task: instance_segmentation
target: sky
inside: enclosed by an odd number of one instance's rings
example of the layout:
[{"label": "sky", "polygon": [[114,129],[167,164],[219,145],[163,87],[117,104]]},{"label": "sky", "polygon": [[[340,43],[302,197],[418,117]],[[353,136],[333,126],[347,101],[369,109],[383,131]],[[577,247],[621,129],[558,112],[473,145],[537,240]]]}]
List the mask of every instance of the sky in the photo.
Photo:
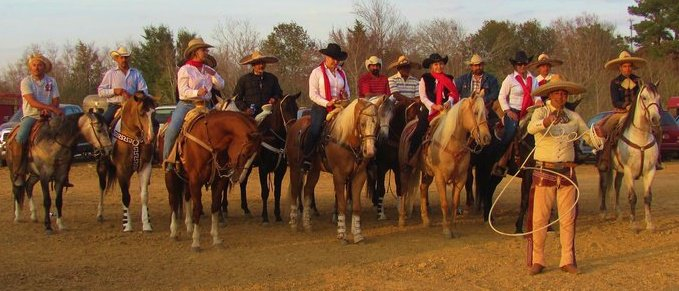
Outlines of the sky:
[{"label": "sky", "polygon": [[[144,26],[165,24],[174,31],[184,28],[197,33],[209,43],[213,40],[216,27],[227,19],[248,20],[263,38],[268,35],[276,24],[294,21],[305,28],[311,37],[326,43],[329,33],[334,28],[346,28],[353,24],[355,16],[352,12],[354,0],[253,0],[247,1],[219,0],[120,0],[112,1],[90,0],[0,0],[2,7],[0,11],[0,35],[3,40],[0,44],[0,69],[17,60],[31,44],[52,44],[60,48],[67,44],[73,44],[80,40],[100,47],[113,48],[129,41],[140,41]],[[573,18],[587,13],[597,15],[600,20],[613,24],[618,34],[629,35],[629,19],[638,20],[627,13],[627,7],[635,4],[633,0],[482,0],[470,1],[448,0],[389,0],[412,25],[434,18],[451,18],[456,20],[468,34],[480,28],[485,20],[507,20],[519,22],[535,19],[546,25],[559,18]]]}]

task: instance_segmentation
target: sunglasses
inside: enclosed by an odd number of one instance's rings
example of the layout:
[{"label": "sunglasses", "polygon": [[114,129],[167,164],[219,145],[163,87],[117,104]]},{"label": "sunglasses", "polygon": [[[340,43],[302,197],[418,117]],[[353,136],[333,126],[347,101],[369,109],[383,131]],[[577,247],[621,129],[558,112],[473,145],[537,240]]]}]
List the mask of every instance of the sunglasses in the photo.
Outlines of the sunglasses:
[{"label": "sunglasses", "polygon": [[516,66],[525,66],[528,64],[526,63],[517,63]]}]

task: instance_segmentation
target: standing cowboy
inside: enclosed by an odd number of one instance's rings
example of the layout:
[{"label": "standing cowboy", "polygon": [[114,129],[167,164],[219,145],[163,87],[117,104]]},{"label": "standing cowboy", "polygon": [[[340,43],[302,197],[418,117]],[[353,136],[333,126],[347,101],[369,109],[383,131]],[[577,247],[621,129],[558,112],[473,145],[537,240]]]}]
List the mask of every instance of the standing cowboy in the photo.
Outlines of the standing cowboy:
[{"label": "standing cowboy", "polygon": [[52,64],[49,59],[37,53],[30,56],[27,63],[30,75],[21,80],[20,86],[21,94],[23,98],[22,106],[23,116],[19,124],[14,143],[8,143],[8,152],[12,157],[12,166],[11,171],[14,175],[12,179],[15,186],[24,186],[27,169],[27,161],[28,141],[32,127],[41,116],[48,116],[51,114],[62,115],[63,113],[59,106],[59,90],[55,79],[47,75],[52,69]]},{"label": "standing cowboy", "polygon": [[419,99],[419,80],[411,75],[411,70],[414,66],[417,69],[421,68],[421,64],[411,62],[407,57],[402,55],[387,68],[390,69],[396,68],[397,73],[388,78],[389,90],[391,93],[393,98],[400,102],[406,99],[412,99],[414,98]]},{"label": "standing cowboy", "polygon": [[[557,202],[560,230],[561,258],[559,265],[562,271],[574,274],[578,273],[575,255],[575,222],[577,215],[576,194],[575,156],[574,143],[570,141],[573,135],[582,136],[587,144],[592,144],[592,139],[598,138],[602,136],[599,129],[595,128],[597,137],[593,137],[582,118],[575,112],[564,107],[569,94],[580,94],[586,91],[584,87],[578,84],[561,80],[561,78],[555,78],[532,92],[532,96],[548,96],[549,100],[546,106],[536,109],[528,125],[528,133],[535,135],[536,144],[535,149],[536,170],[533,171],[533,184],[531,188],[531,197],[528,212],[528,230],[535,230],[532,234],[527,236],[528,244],[528,256],[529,274],[533,275],[541,273],[545,266],[544,251],[547,229],[543,226],[547,224],[553,204]],[[563,176],[568,177],[571,181],[566,180]]]},{"label": "standing cowboy", "polygon": [[341,50],[340,45],[333,43],[329,43],[325,49],[318,50],[324,56],[324,60],[311,73],[309,79],[309,95],[310,99],[313,103],[311,110],[311,124],[309,128],[309,132],[304,142],[303,148],[304,152],[304,159],[303,166],[305,170],[309,170],[311,163],[311,159],[315,148],[320,138],[322,128],[325,123],[327,113],[333,109],[335,103],[342,100],[349,99],[350,95],[349,86],[346,74],[338,64],[340,61],[344,61],[349,56],[346,52]]},{"label": "standing cowboy", "polygon": [[212,97],[212,88],[222,89],[224,86],[224,80],[214,69],[205,64],[208,57],[209,50],[212,46],[204,42],[202,38],[193,38],[188,44],[184,52],[184,58],[188,60],[179,70],[177,74],[178,80],[177,82],[180,101],[177,104],[175,110],[172,115],[170,123],[165,133],[163,153],[163,160],[169,164],[166,170],[173,170],[173,163],[176,161],[168,161],[167,158],[178,136],[184,121],[184,118],[189,111],[195,108],[197,104],[208,104]]},{"label": "standing cowboy", "polygon": [[455,79],[455,84],[459,91],[461,97],[463,98],[471,96],[473,92],[479,92],[482,88],[485,92],[484,100],[486,105],[490,104],[498,98],[499,90],[499,86],[496,77],[491,74],[484,72],[484,68],[485,62],[478,54],[474,54],[467,63],[471,71]]},{"label": "standing cowboy", "polygon": [[278,79],[274,74],[265,71],[267,63],[275,63],[279,61],[276,57],[262,55],[259,51],[255,51],[250,55],[246,56],[240,62],[241,65],[251,65],[252,71],[240,77],[234,89],[235,103],[239,110],[252,116],[256,115],[262,111],[262,105],[271,104],[276,100],[281,98],[282,92]]},{"label": "standing cowboy", "polygon": [[146,82],[140,72],[135,68],[129,67],[129,59],[131,54],[124,46],[117,49],[119,50],[111,51],[110,55],[117,65],[116,67],[111,69],[106,72],[98,88],[98,94],[100,97],[107,98],[108,107],[103,116],[107,124],[111,123],[117,110],[121,108],[121,102],[132,96],[137,92],[142,91],[148,95],[148,90]]},{"label": "standing cowboy", "polygon": [[368,72],[361,75],[358,81],[359,93],[359,97],[368,99],[375,96],[386,95],[391,95],[390,91],[388,79],[385,75],[380,74],[382,64],[382,60],[376,56],[372,56],[365,61],[365,66]]},{"label": "standing cowboy", "polygon": [[[610,82],[610,94],[613,107],[613,112],[598,123],[607,134],[611,136],[609,140],[618,140],[611,133],[618,125],[623,117],[627,115],[631,103],[635,102],[640,89],[640,84],[641,78],[634,74],[633,71],[638,68],[643,67],[646,63],[645,59],[631,56],[628,51],[622,51],[618,58],[608,61],[604,67],[608,70],[617,70],[620,74]],[[606,143],[603,151],[599,159],[599,167],[605,170],[610,167],[611,153],[611,143]],[[662,140],[662,130],[659,124],[653,128],[654,136],[659,144]],[[656,167],[659,170],[663,169],[660,155]]]}]

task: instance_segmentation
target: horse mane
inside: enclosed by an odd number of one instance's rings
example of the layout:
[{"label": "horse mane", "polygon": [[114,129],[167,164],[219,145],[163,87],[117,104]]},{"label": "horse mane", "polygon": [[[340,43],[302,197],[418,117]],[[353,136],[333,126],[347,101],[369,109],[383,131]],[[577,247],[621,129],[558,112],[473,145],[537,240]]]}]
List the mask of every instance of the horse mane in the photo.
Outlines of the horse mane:
[{"label": "horse mane", "polygon": [[60,136],[65,136],[70,137],[79,134],[80,130],[78,126],[78,119],[85,114],[83,113],[76,113],[71,115],[63,116],[57,116],[52,118],[45,126],[41,127],[39,131],[36,136],[36,143],[42,140],[56,140]]},{"label": "horse mane", "polygon": [[338,113],[335,119],[331,134],[341,143],[345,142],[354,131],[355,129],[355,123],[356,107],[359,102],[361,102],[359,97],[348,105]]},{"label": "horse mane", "polygon": [[436,140],[443,145],[447,145],[452,137],[452,135],[457,129],[459,117],[461,110],[461,108],[465,102],[469,102],[470,98],[463,98],[461,101],[454,105],[442,116],[438,122],[439,125],[434,132],[432,136],[432,140]]}]

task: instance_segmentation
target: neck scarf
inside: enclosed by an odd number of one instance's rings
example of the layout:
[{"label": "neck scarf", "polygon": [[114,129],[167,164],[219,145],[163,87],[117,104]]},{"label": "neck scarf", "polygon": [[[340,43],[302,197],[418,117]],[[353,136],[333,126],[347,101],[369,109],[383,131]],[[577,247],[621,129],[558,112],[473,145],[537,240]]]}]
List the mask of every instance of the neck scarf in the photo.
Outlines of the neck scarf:
[{"label": "neck scarf", "polygon": [[[459,95],[457,91],[456,87],[452,81],[449,77],[442,73],[430,73],[436,79],[435,96],[435,104],[442,105],[444,97],[444,89],[448,89],[448,97],[454,100],[453,105],[459,101]],[[430,121],[434,117],[440,113],[432,109],[429,116]]]},{"label": "neck scarf", "polygon": [[520,114],[519,113],[519,118],[523,117],[525,115],[527,108],[533,105],[534,104],[533,100],[531,96],[532,86],[532,76],[529,75],[524,82],[524,80],[520,74],[517,74],[515,78],[523,89],[523,97]]},{"label": "neck scarf", "polygon": [[200,70],[202,69],[203,65],[203,63],[199,61],[190,60],[186,62],[186,64],[191,65],[199,69]]},{"label": "neck scarf", "polygon": [[[327,101],[331,101],[332,99],[330,82],[326,71],[326,67],[324,63],[325,62],[321,62],[320,67],[323,74],[324,81],[325,87],[324,85],[325,93],[325,98]],[[341,76],[344,81],[345,85],[346,83],[346,77],[344,73],[340,68],[339,65],[336,69],[337,73]],[[332,111],[334,109],[334,105],[326,108],[328,112]]]}]

